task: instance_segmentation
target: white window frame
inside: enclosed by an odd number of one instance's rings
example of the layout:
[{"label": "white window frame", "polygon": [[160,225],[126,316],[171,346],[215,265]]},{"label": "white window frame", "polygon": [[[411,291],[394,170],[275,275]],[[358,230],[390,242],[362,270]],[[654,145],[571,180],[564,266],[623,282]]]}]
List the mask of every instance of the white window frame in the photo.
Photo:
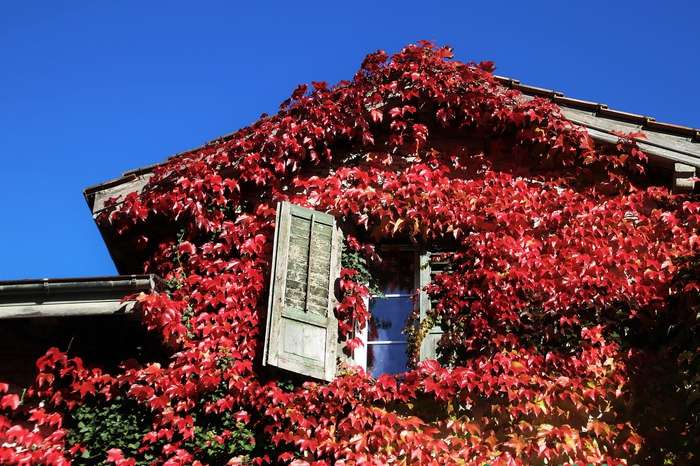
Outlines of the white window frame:
[{"label": "white window frame", "polygon": [[[411,251],[414,255],[414,285],[413,290],[418,290],[417,303],[419,307],[420,317],[421,321],[425,318],[430,307],[430,300],[427,294],[424,290],[425,286],[430,282],[430,253],[409,245],[385,246],[385,254],[389,254],[393,251],[400,252]],[[362,341],[362,345],[358,347],[354,350],[352,360],[354,364],[361,367],[366,371],[367,367],[368,346],[378,344],[405,344],[406,340],[398,341],[391,340],[370,342],[368,340],[368,334],[369,320],[366,325],[361,329],[356,329],[356,335]],[[398,293],[396,294],[385,294],[381,297],[397,298],[404,297],[413,297],[415,294]],[[425,359],[424,355],[434,353],[430,352],[428,348],[424,348],[426,341],[421,343],[420,360]],[[369,301],[372,297],[365,297],[364,304],[369,313]]]}]

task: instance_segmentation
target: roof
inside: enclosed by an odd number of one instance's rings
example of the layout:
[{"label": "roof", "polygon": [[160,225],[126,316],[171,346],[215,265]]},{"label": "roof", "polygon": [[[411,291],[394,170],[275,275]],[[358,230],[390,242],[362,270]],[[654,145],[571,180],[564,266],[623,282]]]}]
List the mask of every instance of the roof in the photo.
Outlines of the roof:
[{"label": "roof", "polygon": [[[560,106],[565,117],[571,121],[587,128],[593,138],[605,142],[616,142],[618,138],[613,132],[643,132],[647,138],[636,138],[641,149],[653,156],[675,163],[681,163],[700,169],[700,129],[659,121],[652,117],[609,108],[607,104],[568,97],[559,91],[523,84],[518,80],[497,75],[493,77],[504,86],[518,90],[528,97],[548,98]],[[92,209],[95,193],[135,180],[147,178],[154,168],[165,163],[169,160],[189,152],[218,144],[231,138],[237,132],[232,132],[209,141],[193,149],[172,155],[163,162],[127,171],[118,178],[88,187],[83,191]]]},{"label": "roof", "polygon": [[[503,85],[518,90],[527,95],[549,98],[563,108],[568,108],[591,111],[607,119],[625,122],[640,126],[641,129],[689,138],[696,143],[700,143],[700,129],[670,123],[658,122],[652,117],[608,108],[607,104],[568,97],[559,91],[523,84],[518,80],[497,75],[493,77]],[[700,155],[700,148],[696,148],[697,155]]]},{"label": "roof", "polygon": [[681,163],[700,169],[700,129],[675,124],[656,121],[653,117],[612,109],[602,103],[567,97],[560,91],[522,84],[519,80],[495,75],[496,80],[505,86],[518,90],[526,96],[548,98],[560,107],[564,116],[574,123],[586,128],[594,139],[605,142],[616,142],[618,138],[614,132],[623,132],[628,133],[641,132],[647,137],[635,139],[640,148],[651,155],[675,163]]},{"label": "roof", "polygon": [[36,317],[50,317],[129,313],[134,305],[134,301],[123,301],[123,297],[132,294],[154,290],[157,286],[157,278],[153,275],[122,275],[118,276],[44,279],[0,281],[0,319]]},{"label": "roof", "polygon": [[[514,79],[501,76],[494,76],[496,81],[507,87],[520,91],[525,99],[531,99],[537,97],[549,99],[560,107],[564,116],[574,123],[586,128],[590,136],[596,141],[616,144],[619,140],[619,133],[642,133],[644,137],[634,138],[639,147],[650,156],[650,164],[672,184],[674,189],[689,191],[695,189],[697,184],[693,180],[700,167],[700,130],[680,125],[656,121],[653,117],[608,108],[606,104],[568,97],[559,91],[523,84]],[[163,162],[124,172],[121,177],[89,187],[84,190],[84,196],[94,216],[103,210],[107,199],[141,191],[145,187],[155,168],[176,157],[225,142],[236,135],[237,131],[219,137],[193,149],[170,156]],[[119,271],[124,274],[135,270],[130,262],[128,251],[120,251],[120,247],[112,243],[116,240],[101,228],[102,236]]]}]

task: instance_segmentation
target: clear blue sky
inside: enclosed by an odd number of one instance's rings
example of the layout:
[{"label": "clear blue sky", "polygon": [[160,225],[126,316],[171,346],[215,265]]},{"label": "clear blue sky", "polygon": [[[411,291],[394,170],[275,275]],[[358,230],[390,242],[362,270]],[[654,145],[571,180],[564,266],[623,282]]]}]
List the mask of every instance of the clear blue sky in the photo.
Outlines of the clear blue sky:
[{"label": "clear blue sky", "polygon": [[573,97],[599,101],[619,109],[653,116],[661,120],[700,128],[700,7],[696,1],[551,1],[414,2],[406,0],[366,2],[185,2],[125,1],[119,2],[37,1],[1,2],[0,7],[0,182],[0,279],[112,274],[116,273],[81,194],[84,187],[119,176],[123,171],[163,160],[168,156],[253,122],[263,112],[273,112],[298,83],[321,79],[332,83],[352,76],[365,54],[380,48],[393,53],[408,43],[427,38],[454,47],[458,60],[495,60],[498,73],[535,85],[558,89]]}]

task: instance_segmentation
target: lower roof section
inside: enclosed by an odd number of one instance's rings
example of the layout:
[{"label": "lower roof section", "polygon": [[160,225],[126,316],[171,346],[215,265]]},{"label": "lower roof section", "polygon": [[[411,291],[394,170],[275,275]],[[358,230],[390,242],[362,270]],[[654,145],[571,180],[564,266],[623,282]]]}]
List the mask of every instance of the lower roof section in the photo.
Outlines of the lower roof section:
[{"label": "lower roof section", "polygon": [[135,304],[133,300],[123,300],[127,296],[157,289],[159,279],[153,275],[120,275],[118,276],[48,279],[0,281],[0,319],[7,319],[97,315],[122,314],[131,312]]}]

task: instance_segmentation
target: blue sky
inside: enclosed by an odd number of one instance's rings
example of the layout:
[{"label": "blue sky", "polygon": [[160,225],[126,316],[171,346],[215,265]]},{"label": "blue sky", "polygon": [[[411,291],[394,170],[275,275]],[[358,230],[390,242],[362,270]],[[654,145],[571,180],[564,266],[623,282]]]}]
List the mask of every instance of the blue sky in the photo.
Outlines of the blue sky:
[{"label": "blue sky", "polygon": [[458,60],[495,60],[498,73],[535,85],[557,89],[570,96],[603,102],[614,108],[653,116],[661,120],[700,128],[700,26],[698,1],[439,2],[400,1],[364,2],[212,2],[89,2],[67,1],[1,2],[0,16],[0,279],[100,275],[116,273],[81,194],[85,187],[119,176],[123,171],[163,160],[168,156],[253,122],[263,112],[273,112],[298,83],[321,79],[332,83],[352,76],[366,53],[381,49],[394,52],[407,44],[424,38],[453,46]]}]

